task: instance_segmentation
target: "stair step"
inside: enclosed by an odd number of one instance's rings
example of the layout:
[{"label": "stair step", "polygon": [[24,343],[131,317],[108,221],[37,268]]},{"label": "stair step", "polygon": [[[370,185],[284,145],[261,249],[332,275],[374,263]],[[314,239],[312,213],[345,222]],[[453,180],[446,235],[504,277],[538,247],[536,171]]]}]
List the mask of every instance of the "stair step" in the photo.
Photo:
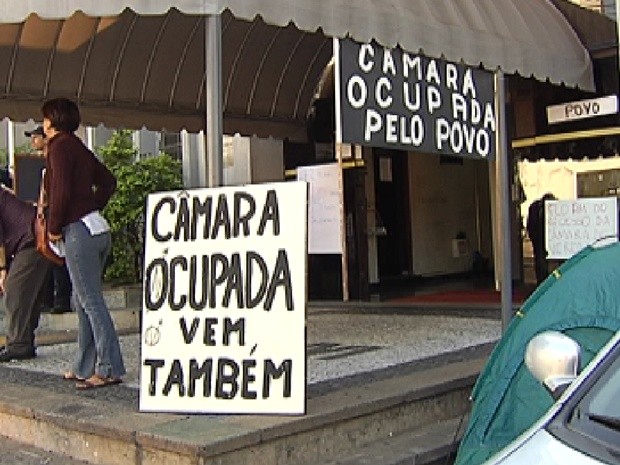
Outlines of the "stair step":
[{"label": "stair step", "polygon": [[[456,432],[455,418],[469,411],[469,393],[485,360],[475,359],[435,367],[396,377],[325,393],[308,399],[306,415],[300,416],[273,416],[144,414],[136,411],[136,391],[121,386],[77,396],[63,384],[52,390],[35,386],[33,374],[27,376],[28,385],[22,384],[16,373],[0,386],[0,432],[15,440],[98,464],[117,465],[128,463],[131,457],[148,457],[149,465],[204,463],[278,463],[283,465],[328,463],[352,454],[393,435],[393,439],[409,445],[409,454],[416,456],[417,463],[430,463],[434,458],[446,455],[451,446],[445,442]],[[408,463],[383,461],[380,465]],[[396,445],[388,444],[385,449],[396,449]],[[439,426],[427,426],[439,421]],[[341,462],[364,464],[368,462]]]},{"label": "stair step", "polygon": [[[141,299],[141,292],[139,287],[135,286],[126,286],[128,287],[110,288],[104,289],[104,298],[109,308],[117,330],[122,333],[138,332],[140,325]],[[42,312],[40,317],[37,332],[37,337],[44,335],[44,341],[51,332],[57,335],[65,332],[70,340],[75,338],[70,336],[74,333],[77,327],[77,314],[73,312],[58,314],[53,314],[46,312]],[[6,321],[5,316],[4,301],[0,299],[0,335],[6,334]],[[3,343],[3,336],[0,336],[0,342]]]},{"label": "stair step", "polygon": [[431,425],[397,434],[359,448],[350,456],[326,463],[327,465],[424,465],[433,463],[441,459],[445,459],[453,454],[457,448],[467,421],[465,416],[451,418]]},{"label": "stair step", "polygon": [[[73,312],[58,314],[52,314],[45,312],[41,314],[37,331],[40,333],[67,331],[74,331],[78,326],[78,317],[77,313]],[[111,309],[110,313],[114,322],[117,331],[125,333],[126,332],[136,331],[139,329],[140,315],[140,307],[134,308]],[[0,330],[4,329],[4,322],[0,322]]]},{"label": "stair step", "polygon": [[25,465],[90,465],[89,462],[70,458],[67,455],[54,453],[43,449],[34,447],[23,443],[11,440],[0,436],[0,464]]}]

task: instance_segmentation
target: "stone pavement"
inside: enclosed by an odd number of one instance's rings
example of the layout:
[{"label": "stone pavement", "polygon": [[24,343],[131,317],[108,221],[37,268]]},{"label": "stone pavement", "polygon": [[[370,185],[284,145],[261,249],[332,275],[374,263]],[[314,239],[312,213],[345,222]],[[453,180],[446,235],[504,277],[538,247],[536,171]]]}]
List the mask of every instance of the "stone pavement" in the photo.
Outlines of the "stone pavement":
[{"label": "stone pavement", "polygon": [[[376,372],[459,351],[469,348],[495,342],[499,337],[501,330],[500,320],[458,316],[382,313],[358,313],[340,310],[309,309],[307,317],[307,346],[308,366],[307,381],[309,385]],[[9,367],[58,375],[71,366],[71,361],[77,345],[73,342],[38,346],[36,359],[10,362]],[[121,336],[122,350],[128,372],[124,380],[127,387],[138,388],[140,361],[140,339],[138,333]]]}]

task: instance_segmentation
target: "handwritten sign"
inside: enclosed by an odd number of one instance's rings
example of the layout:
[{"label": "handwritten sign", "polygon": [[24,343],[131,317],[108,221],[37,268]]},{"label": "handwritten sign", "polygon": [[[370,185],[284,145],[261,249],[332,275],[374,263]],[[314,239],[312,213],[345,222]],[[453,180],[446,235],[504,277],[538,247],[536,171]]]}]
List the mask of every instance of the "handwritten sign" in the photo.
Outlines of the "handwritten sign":
[{"label": "handwritten sign", "polygon": [[494,88],[493,75],[489,72],[476,68],[410,53],[399,48],[389,49],[374,43],[360,44],[348,39],[334,39],[336,63],[336,141],[390,149],[409,150],[491,159],[495,156],[495,135],[497,128],[494,103]]},{"label": "handwritten sign", "polygon": [[156,193],[148,196],[143,297],[140,411],[219,413],[303,414],[305,409],[306,364],[305,347],[307,183],[291,182]]},{"label": "handwritten sign", "polygon": [[309,182],[308,250],[309,254],[341,254],[343,250],[342,241],[342,222],[343,215],[341,174],[339,164],[327,164],[297,168],[297,180]]},{"label": "handwritten sign", "polygon": [[586,246],[593,245],[603,245],[618,240],[618,210],[616,197],[606,197],[604,198],[586,198],[574,200],[567,200],[545,201],[546,248],[550,259],[565,259],[569,258]]}]

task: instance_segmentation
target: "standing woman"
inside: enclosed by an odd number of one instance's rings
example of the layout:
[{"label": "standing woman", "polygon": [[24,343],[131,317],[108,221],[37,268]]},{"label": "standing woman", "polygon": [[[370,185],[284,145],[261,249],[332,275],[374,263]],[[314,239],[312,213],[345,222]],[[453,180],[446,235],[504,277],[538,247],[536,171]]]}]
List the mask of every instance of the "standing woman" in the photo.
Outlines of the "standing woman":
[{"label": "standing woman", "polygon": [[65,379],[77,380],[76,389],[90,389],[120,383],[122,376],[126,373],[117,334],[109,311],[103,297],[102,284],[102,274],[104,265],[111,248],[111,236],[108,224],[100,212],[106,205],[116,187],[116,180],[112,174],[81,141],[74,133],[80,125],[80,114],[76,103],[66,98],[58,98],[46,101],[42,107],[44,130],[48,140],[48,149],[45,180],[48,197],[48,235],[51,242],[64,241],[66,263],[73,287],[73,303],[78,316],[78,349],[72,370],[63,375]]}]

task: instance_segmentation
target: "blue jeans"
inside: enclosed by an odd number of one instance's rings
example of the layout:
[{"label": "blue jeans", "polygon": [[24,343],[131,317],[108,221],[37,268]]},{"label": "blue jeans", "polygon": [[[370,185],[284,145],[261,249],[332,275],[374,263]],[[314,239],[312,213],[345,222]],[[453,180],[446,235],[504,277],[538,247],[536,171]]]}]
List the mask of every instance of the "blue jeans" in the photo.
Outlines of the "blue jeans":
[{"label": "blue jeans", "polygon": [[126,373],[118,338],[111,316],[103,297],[102,282],[102,274],[104,265],[111,248],[111,236],[109,232],[93,236],[81,221],[77,221],[63,228],[67,266],[73,287],[73,304],[78,316],[78,348],[73,367],[74,372],[78,377],[87,378],[95,374],[105,377],[120,378]]}]

